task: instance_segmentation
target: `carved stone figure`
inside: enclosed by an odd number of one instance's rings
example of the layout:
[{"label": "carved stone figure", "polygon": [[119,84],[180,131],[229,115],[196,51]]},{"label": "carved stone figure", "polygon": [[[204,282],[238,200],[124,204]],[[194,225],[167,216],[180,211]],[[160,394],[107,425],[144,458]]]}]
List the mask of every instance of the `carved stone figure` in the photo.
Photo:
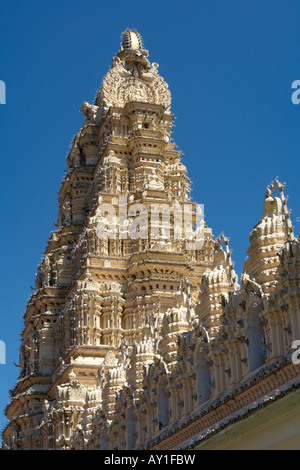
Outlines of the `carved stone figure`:
[{"label": "carved stone figure", "polygon": [[81,106],[81,107],[80,111],[85,115],[86,121],[87,123],[92,122],[94,122],[96,118],[98,110],[98,106],[92,105],[85,101],[84,101]]}]

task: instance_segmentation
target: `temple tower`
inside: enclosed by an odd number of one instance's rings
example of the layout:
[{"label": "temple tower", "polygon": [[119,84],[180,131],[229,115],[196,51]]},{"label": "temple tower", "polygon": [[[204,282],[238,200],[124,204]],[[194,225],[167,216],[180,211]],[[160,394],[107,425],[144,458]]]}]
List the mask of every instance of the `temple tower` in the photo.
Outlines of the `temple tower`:
[{"label": "temple tower", "polygon": [[35,290],[30,299],[25,313],[20,352],[20,375],[6,410],[9,423],[3,433],[3,449],[69,449],[76,450],[183,449],[191,447],[257,409],[274,398],[275,412],[278,395],[299,392],[299,365],[291,360],[291,352],[300,335],[300,240],[294,236],[283,185],[277,179],[267,189],[261,218],[250,234],[250,245],[242,276],[237,280],[227,236],[213,238],[211,229],[205,224],[202,206],[191,201],[189,179],[179,151],[171,137],[172,122],[171,97],[167,84],[158,72],[158,63],[150,63],[140,35],[136,30],[125,30],[120,47],[97,93],[94,105],[83,101],[81,108],[85,118],[82,128],[74,138],[67,159],[67,171],[59,193],[59,208],[56,230],[52,233],[36,275]]},{"label": "temple tower", "polygon": [[[166,311],[174,305],[174,297],[183,278],[188,277],[192,296],[196,295],[202,275],[211,266],[213,246],[211,231],[202,220],[200,245],[190,249],[197,234],[191,229],[196,221],[196,204],[190,201],[190,183],[186,168],[180,161],[181,154],[171,137],[173,116],[170,109],[171,97],[167,84],[159,74],[157,63],[150,63],[140,35],[135,30],[126,30],[123,34],[120,48],[98,91],[94,105],[84,102],[80,108],[85,118],[82,128],[74,138],[67,159],[67,171],[59,193],[59,210],[56,229],[50,238],[36,276],[36,288],[27,305],[20,357],[20,376],[7,409],[10,422],[4,434],[4,440],[14,447],[27,449],[48,448],[48,440],[41,442],[40,435],[48,435],[50,426],[55,431],[52,440],[56,448],[68,448],[73,425],[88,414],[87,396],[92,392],[102,396],[100,375],[119,385],[124,378],[123,372],[113,373],[108,365],[117,357],[120,345],[126,343],[129,357],[135,344],[143,340],[147,318],[154,316],[159,329]],[[113,407],[110,388],[103,389],[105,407]],[[58,427],[57,421],[65,423]]]}]

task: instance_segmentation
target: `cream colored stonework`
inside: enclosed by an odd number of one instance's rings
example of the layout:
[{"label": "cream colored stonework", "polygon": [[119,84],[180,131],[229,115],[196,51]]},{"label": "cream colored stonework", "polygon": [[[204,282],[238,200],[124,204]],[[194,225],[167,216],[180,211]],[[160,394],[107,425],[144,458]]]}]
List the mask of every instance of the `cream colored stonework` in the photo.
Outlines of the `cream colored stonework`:
[{"label": "cream colored stonework", "polygon": [[[289,394],[296,393],[300,379],[299,366],[291,362],[292,342],[300,338],[300,242],[294,236],[282,184],[278,180],[268,188],[262,207],[262,217],[251,233],[247,260],[240,281],[235,274],[227,237],[214,239],[211,229],[205,225],[203,244],[199,248],[187,249],[188,236],[174,237],[175,223],[172,217],[170,237],[125,238],[127,227],[121,225],[120,197],[130,205],[141,204],[147,208],[154,204],[165,205],[170,211],[191,203],[189,177],[171,137],[173,116],[170,111],[171,97],[168,86],[158,72],[158,63],[149,64],[148,55],[137,32],[127,30],[123,35],[121,47],[101,85],[94,104],[82,103],[81,110],[85,118],[83,125],[73,141],[67,160],[67,172],[59,193],[59,211],[56,230],[52,233],[36,276],[35,291],[28,302],[20,352],[20,376],[11,396],[6,412],[9,422],[3,434],[3,449],[175,449],[200,448],[221,431]],[[118,229],[115,238],[100,238],[98,230],[104,216],[100,209],[106,203],[115,207],[115,216],[107,230]],[[226,448],[226,436],[222,435],[215,447]],[[233,430],[228,436],[229,448],[235,435]]]}]

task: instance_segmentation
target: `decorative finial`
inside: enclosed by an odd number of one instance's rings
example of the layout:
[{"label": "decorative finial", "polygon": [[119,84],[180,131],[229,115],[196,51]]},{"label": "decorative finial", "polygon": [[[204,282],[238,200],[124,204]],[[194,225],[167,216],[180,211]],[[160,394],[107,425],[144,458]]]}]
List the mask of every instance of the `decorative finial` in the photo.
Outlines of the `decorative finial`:
[{"label": "decorative finial", "polygon": [[123,32],[121,37],[122,39],[122,45],[123,49],[141,49],[143,46],[143,42],[141,36],[135,29],[130,30],[132,29],[127,28],[125,32]]}]

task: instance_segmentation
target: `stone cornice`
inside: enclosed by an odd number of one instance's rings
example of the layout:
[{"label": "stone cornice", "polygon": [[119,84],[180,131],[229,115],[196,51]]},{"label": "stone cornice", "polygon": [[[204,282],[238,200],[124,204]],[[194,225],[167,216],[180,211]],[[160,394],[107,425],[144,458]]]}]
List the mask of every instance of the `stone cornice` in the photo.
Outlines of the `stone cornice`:
[{"label": "stone cornice", "polygon": [[300,365],[294,365],[291,361],[291,350],[287,354],[266,364],[253,373],[246,377],[237,385],[232,387],[217,397],[209,400],[191,414],[188,419],[182,420],[174,425],[171,425],[152,440],[148,441],[143,447],[149,450],[163,450],[193,447],[198,442],[235,421],[244,417],[248,414],[254,412],[266,404],[297,387],[300,377]]}]

